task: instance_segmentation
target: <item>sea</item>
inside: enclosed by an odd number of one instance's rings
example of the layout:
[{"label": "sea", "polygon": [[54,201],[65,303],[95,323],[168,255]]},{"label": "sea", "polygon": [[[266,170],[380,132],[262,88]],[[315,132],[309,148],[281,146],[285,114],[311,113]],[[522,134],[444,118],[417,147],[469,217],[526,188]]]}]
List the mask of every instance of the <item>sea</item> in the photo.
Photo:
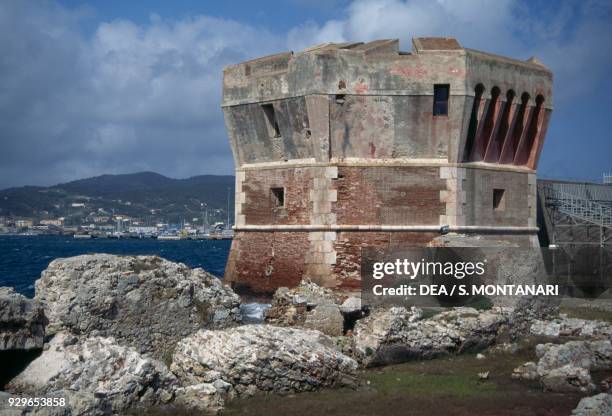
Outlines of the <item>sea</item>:
[{"label": "sea", "polygon": [[146,239],[75,239],[71,236],[17,236],[0,236],[0,286],[7,286],[14,287],[16,291],[28,297],[34,297],[34,282],[40,277],[41,273],[54,259],[92,253],[103,253],[123,255],[157,255],[172,261],[181,262],[193,268],[200,267],[222,279],[232,240],[166,240]]}]

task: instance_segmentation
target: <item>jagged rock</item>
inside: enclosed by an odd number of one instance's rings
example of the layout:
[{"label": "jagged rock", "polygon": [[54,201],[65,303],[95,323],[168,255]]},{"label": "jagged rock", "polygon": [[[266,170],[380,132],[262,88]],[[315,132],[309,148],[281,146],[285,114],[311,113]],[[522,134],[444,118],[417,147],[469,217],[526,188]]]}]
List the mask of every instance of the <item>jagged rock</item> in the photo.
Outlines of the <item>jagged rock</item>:
[{"label": "jagged rock", "polygon": [[305,328],[318,330],[330,336],[340,336],[343,334],[344,322],[344,318],[338,306],[334,304],[322,304],[324,305],[319,305],[309,313],[307,313],[303,326]]},{"label": "jagged rock", "polygon": [[506,326],[509,340],[513,340],[522,339],[526,333],[528,333],[534,321],[543,320],[550,320],[556,317],[558,313],[559,300],[553,297],[535,296],[531,297],[527,296],[518,298],[515,303],[513,308],[511,308]]},{"label": "jagged rock", "polygon": [[590,371],[597,370],[607,370],[612,369],[612,342],[608,340],[599,340],[597,341],[573,341],[562,344],[540,344],[536,346],[536,354],[539,359],[537,364],[530,362],[524,364],[513,371],[513,377],[524,379],[535,379],[539,378],[544,390],[559,392],[587,392],[592,391],[596,388],[591,379]]},{"label": "jagged rock", "polygon": [[68,333],[63,332],[55,335],[49,343],[49,347],[20,374],[7,385],[7,391],[17,393],[21,396],[46,397],[65,397],[70,414],[81,415],[121,414],[130,409],[152,406],[170,402],[177,387],[177,380],[163,363],[140,354],[132,348],[118,345],[112,338],[93,337],[81,340]]},{"label": "jagged rock", "polygon": [[294,290],[282,287],[275,292],[271,306],[266,313],[266,322],[280,326],[295,326],[319,330],[327,335],[334,336],[342,335],[344,328],[344,318],[340,306],[342,299],[329,289],[321,287],[305,278]]},{"label": "jagged rock", "polygon": [[224,409],[225,399],[231,386],[229,383],[223,383],[220,379],[215,383],[203,383],[194,385],[190,385],[186,387],[181,387],[176,390],[176,398],[174,404],[191,411],[203,411],[207,413],[216,414]]},{"label": "jagged rock", "polygon": [[358,313],[362,311],[362,303],[360,298],[356,297],[348,297],[340,306],[340,311],[344,314],[349,314]]},{"label": "jagged rock", "polygon": [[43,346],[45,331],[45,317],[43,309],[39,302],[29,299],[22,295],[15,292],[13,288],[5,287],[0,287],[0,351],[11,350],[24,350],[39,349]]},{"label": "jagged rock", "polygon": [[536,346],[536,355],[540,358],[538,364],[538,372],[542,375],[547,371],[567,365],[584,368],[588,370],[603,370],[612,369],[612,342],[609,340],[602,340],[598,341],[571,341],[564,344],[540,344]]},{"label": "jagged rock", "polygon": [[200,269],[191,269],[183,264],[171,262],[155,256],[119,256],[103,254],[94,254],[54,260],[36,283],[36,298],[44,305],[49,324],[47,331],[51,333],[62,330],[67,330],[77,335],[96,336],[113,336],[118,343],[132,346],[142,353],[147,352],[158,358],[169,359],[176,342],[202,328],[220,328],[233,325],[240,321],[239,297],[218,279]]},{"label": "jagged rock", "polygon": [[413,358],[430,358],[448,353],[482,349],[493,343],[500,325],[506,322],[508,311],[502,308],[495,308],[489,311],[478,311],[472,308],[461,307],[438,314],[431,318],[422,320],[422,311],[414,307],[409,311],[402,307],[394,307],[387,310],[381,309],[372,312],[370,316],[358,321],[353,332],[355,358],[366,366],[381,365],[400,362]]},{"label": "jagged rock", "polygon": [[562,393],[583,392],[592,392],[596,388],[592,381],[590,373],[587,369],[570,365],[566,365],[561,367],[552,369],[542,374],[540,381],[545,391],[549,391]]},{"label": "jagged rock", "polygon": [[578,405],[573,411],[571,415],[574,416],[595,416],[612,415],[612,394],[602,393],[594,396],[581,399]]},{"label": "jagged rock", "polygon": [[572,337],[580,337],[592,339],[612,339],[612,325],[602,321],[562,317],[550,320],[534,320],[531,325],[530,332],[535,335],[555,337],[571,336]]},{"label": "jagged rock", "polygon": [[289,328],[276,327],[269,325],[247,325],[239,327],[216,331],[202,330],[180,342],[176,348],[171,369],[183,385],[214,384],[230,384],[227,394],[231,397],[253,394],[257,391],[284,393],[315,390],[322,387],[338,385],[350,385],[354,383],[357,365],[355,361],[336,350],[331,339],[317,331]]}]

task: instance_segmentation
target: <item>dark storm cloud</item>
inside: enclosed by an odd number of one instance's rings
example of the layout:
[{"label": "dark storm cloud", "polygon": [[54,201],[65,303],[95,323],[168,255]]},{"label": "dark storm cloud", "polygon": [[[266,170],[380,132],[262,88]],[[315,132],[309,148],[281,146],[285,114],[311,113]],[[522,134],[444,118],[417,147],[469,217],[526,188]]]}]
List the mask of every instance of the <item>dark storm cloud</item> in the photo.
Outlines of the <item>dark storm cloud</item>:
[{"label": "dark storm cloud", "polygon": [[201,16],[177,21],[164,21],[154,15],[148,24],[140,26],[128,21],[116,21],[100,24],[90,38],[84,38],[79,26],[84,12],[65,9],[52,3],[8,1],[0,4],[0,141],[0,188],[26,184],[49,184],[104,173],[152,170],[176,177],[181,177],[204,173],[232,173],[233,165],[220,109],[221,70],[226,65],[285,47],[268,33],[232,21]]}]

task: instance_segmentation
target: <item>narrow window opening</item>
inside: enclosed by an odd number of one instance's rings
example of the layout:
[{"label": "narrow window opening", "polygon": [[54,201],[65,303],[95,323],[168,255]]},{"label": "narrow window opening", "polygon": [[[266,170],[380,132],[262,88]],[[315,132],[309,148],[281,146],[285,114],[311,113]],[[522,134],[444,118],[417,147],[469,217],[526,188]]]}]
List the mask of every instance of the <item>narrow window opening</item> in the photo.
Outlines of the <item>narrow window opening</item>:
[{"label": "narrow window opening", "polygon": [[505,209],[505,190],[503,189],[493,189],[493,209],[496,211],[504,211]]},{"label": "narrow window opening", "polygon": [[273,104],[264,104],[260,107],[262,107],[268,127],[268,131],[273,138],[280,138],[281,134],[278,122],[276,116]]},{"label": "narrow window opening", "polygon": [[435,116],[444,116],[448,115],[448,110],[449,88],[450,88],[449,84],[434,84],[434,91],[433,114]]},{"label": "narrow window opening", "polygon": [[480,83],[475,86],[475,94],[468,129],[465,148],[464,152],[463,161],[469,161],[475,142],[478,124],[478,114],[482,98],[484,91],[484,86]]},{"label": "narrow window opening", "polygon": [[272,198],[276,207],[284,207],[285,202],[284,193],[284,188],[271,188],[271,192]]}]

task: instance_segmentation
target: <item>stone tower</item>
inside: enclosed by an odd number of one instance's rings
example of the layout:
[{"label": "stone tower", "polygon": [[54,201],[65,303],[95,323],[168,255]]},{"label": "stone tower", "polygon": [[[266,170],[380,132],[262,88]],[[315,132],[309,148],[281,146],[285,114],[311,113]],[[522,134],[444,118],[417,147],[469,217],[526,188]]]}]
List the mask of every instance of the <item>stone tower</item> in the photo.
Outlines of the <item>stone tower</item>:
[{"label": "stone tower", "polygon": [[294,286],[305,276],[329,288],[348,289],[359,288],[361,251],[363,247],[389,248],[427,245],[443,233],[475,234],[524,246],[536,245],[536,169],[552,107],[552,72],[534,58],[522,61],[464,48],[454,38],[414,38],[411,52],[399,51],[399,40],[379,40],[367,43],[322,44],[297,53],[287,52],[234,65],[225,69],[222,107],[236,165],[235,233],[225,277],[238,291],[270,292],[281,286]]}]

